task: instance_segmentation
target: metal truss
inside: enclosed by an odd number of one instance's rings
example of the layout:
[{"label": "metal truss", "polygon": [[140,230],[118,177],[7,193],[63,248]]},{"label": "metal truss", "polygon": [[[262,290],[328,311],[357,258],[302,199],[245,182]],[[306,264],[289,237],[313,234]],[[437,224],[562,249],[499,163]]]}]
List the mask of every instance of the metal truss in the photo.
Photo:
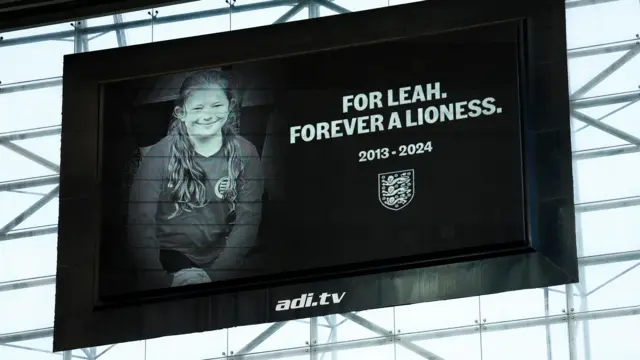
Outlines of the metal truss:
[{"label": "metal truss", "polygon": [[[331,330],[329,338],[323,343],[318,340],[318,318],[309,319],[310,331],[310,340],[307,346],[265,353],[250,353],[285,326],[287,322],[274,323],[236,352],[228,355],[228,359],[263,359],[284,358],[308,354],[313,360],[324,353],[336,353],[340,351],[387,345],[391,344],[403,347],[430,360],[442,360],[443,358],[426,349],[415,344],[419,341],[432,340],[444,338],[544,326],[548,328],[552,325],[565,324],[574,331],[579,326],[586,326],[590,321],[628,316],[640,315],[640,305],[623,308],[594,311],[588,311],[585,304],[588,296],[602,289],[618,278],[640,265],[640,251],[584,257],[579,260],[581,268],[606,264],[632,261],[636,263],[589,292],[585,292],[582,285],[567,285],[565,292],[567,296],[567,307],[562,314],[553,315],[548,313],[545,317],[494,323],[477,320],[475,324],[449,329],[409,333],[401,333],[399,329],[388,329],[378,325],[354,312],[343,314],[326,316],[327,327]],[[338,316],[355,323],[371,331],[373,337],[365,339],[340,343],[336,342],[338,329],[344,322],[339,323],[335,320]],[[53,328],[48,328],[0,335],[0,346],[14,346],[15,343],[49,337],[53,336]],[[0,291],[19,289],[34,286],[53,284],[55,280],[54,276],[0,284]],[[109,348],[98,354],[94,348],[83,350],[89,360],[98,359],[88,354],[98,355],[105,353]],[[575,297],[580,297],[582,306],[576,310],[573,306]],[[550,289],[544,289],[546,293]]]},{"label": "metal truss", "polygon": [[[550,315],[547,300],[546,317],[497,323],[485,322],[475,318],[475,323],[465,327],[405,334],[401,334],[399,329],[387,329],[372,322],[357,313],[324,316],[327,325],[318,324],[318,318],[309,319],[310,339],[306,346],[266,353],[251,353],[261,344],[285,326],[287,322],[273,324],[235,353],[223,354],[228,359],[268,359],[307,355],[313,360],[324,358],[327,354],[336,360],[339,351],[392,344],[403,347],[427,359],[442,360],[440,356],[416,344],[417,341],[509,330],[543,325],[546,329],[548,358],[551,359],[550,326],[556,324],[568,324],[570,359],[575,360],[577,355],[575,336],[578,326],[582,327],[585,360],[590,360],[589,324],[590,320],[636,315],[640,315],[640,306],[610,310],[588,311],[588,296],[640,265],[640,250],[621,253],[582,257],[578,260],[581,271],[590,266],[631,261],[634,265],[587,293],[584,280],[579,284],[565,286],[566,314]],[[576,161],[640,152],[640,138],[605,123],[606,118],[624,108],[640,101],[640,90],[597,97],[584,96],[640,53],[640,43],[635,40],[568,50],[569,59],[581,58],[614,53],[620,54],[619,58],[571,95],[571,116],[583,124],[579,131],[590,126],[624,141],[625,145],[573,152]],[[284,6],[290,7],[275,23],[286,22],[306,9],[309,18],[319,17],[319,9],[323,7],[338,13],[346,13],[350,11],[328,0],[272,0],[248,4],[238,4],[233,0],[226,7],[162,17],[162,9],[152,12],[147,20],[124,21],[122,15],[114,15],[112,24],[88,27],[85,21],[74,22],[71,30],[0,40],[0,48],[40,42],[72,39],[75,52],[91,51],[91,39],[115,31],[118,47],[127,46],[126,30],[156,25],[232,14]],[[57,185],[59,181],[59,166],[19,146],[16,141],[57,135],[61,133],[60,125],[0,134],[0,145],[43,167],[53,171],[54,175],[0,182],[0,191],[18,191],[39,186]],[[14,241],[21,238],[57,233],[57,224],[21,229],[15,228],[59,194],[57,186],[5,225],[0,224],[0,241]],[[640,205],[640,196],[577,204],[576,210],[578,225],[581,213]],[[53,337],[53,328],[46,328],[0,335],[0,345],[38,351],[18,344],[24,341]],[[0,85],[0,95],[63,85],[61,77]],[[372,331],[372,338],[338,343],[337,330],[346,321],[350,321]],[[55,275],[37,278],[0,283],[0,292],[55,284]],[[62,359],[98,359],[116,344],[99,353],[95,348],[81,349],[84,356],[78,356],[69,351],[62,353]],[[619,105],[618,109],[598,118],[592,118],[583,112],[587,109],[606,105]],[[613,2],[619,0],[567,0],[567,9]],[[318,340],[318,330],[320,326],[328,327],[331,331],[325,343]],[[578,226],[578,249],[582,255],[582,235]],[[580,308],[576,310],[573,305],[576,298],[580,298]],[[549,294],[554,289],[543,289],[546,300]]]}]

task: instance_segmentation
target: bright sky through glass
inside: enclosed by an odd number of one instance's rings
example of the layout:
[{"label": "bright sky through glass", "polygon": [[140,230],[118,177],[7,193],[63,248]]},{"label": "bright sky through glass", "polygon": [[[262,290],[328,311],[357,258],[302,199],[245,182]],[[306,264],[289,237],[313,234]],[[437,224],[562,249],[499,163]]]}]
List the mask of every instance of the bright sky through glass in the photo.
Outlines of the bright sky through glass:
[{"label": "bright sky through glass", "polygon": [[[323,359],[422,360],[421,348],[448,360],[640,359],[638,336],[640,305],[640,240],[640,100],[640,14],[639,0],[617,0],[589,6],[575,6],[594,1],[573,1],[567,4],[567,39],[571,92],[579,95],[573,100],[574,110],[575,193],[582,264],[582,284],[550,289],[545,301],[545,289],[539,289],[360,312],[359,316],[385,330],[380,335],[338,314],[317,319],[318,337],[310,340],[310,320],[289,322],[252,350],[251,358]],[[55,180],[43,186],[0,192],[0,229],[55,188],[60,140],[59,134],[8,143],[1,141],[10,132],[60,126],[62,57],[74,52],[74,27],[67,23],[1,34],[0,53],[0,189],[9,182],[46,176]],[[60,354],[49,354],[52,339],[46,331],[52,326],[55,284],[47,279],[54,277],[56,262],[56,233],[12,239],[22,229],[57,225],[58,203],[55,197],[7,234],[0,232],[0,360],[37,360],[60,359]],[[205,0],[124,14],[116,21],[154,20],[154,24],[125,30],[126,46],[267,25],[279,20],[293,5],[243,12],[231,11],[224,0]],[[102,360],[197,360],[223,357],[236,353],[273,324],[267,324],[135,342],[71,353],[79,358],[99,355]],[[322,6],[314,10],[306,7],[287,21],[307,20],[310,16],[335,16],[341,8],[358,11],[410,2],[394,0],[334,0],[332,10]],[[116,32],[89,34],[88,51],[118,47]],[[45,329],[41,338],[4,344],[3,334]],[[215,11],[216,16],[166,24],[162,18],[207,10]],[[9,46],[2,45],[29,36],[61,33],[66,37]],[[40,277],[45,285],[10,290],[15,282]],[[82,26],[93,27],[114,24],[114,16],[87,20]],[[255,3],[267,3],[271,0],[236,0],[236,8]],[[606,76],[602,73],[614,63],[621,64]],[[575,341],[570,359],[570,334]],[[573,307],[573,318],[564,316]],[[315,353],[309,346],[318,345]],[[607,47],[616,51],[599,51]],[[627,253],[623,259],[616,253]]]}]

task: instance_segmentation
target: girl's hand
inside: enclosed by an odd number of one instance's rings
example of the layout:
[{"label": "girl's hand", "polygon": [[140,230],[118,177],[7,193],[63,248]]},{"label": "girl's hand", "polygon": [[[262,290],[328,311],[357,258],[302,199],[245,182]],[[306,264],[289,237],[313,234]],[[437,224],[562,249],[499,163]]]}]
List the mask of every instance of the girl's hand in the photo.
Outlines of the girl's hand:
[{"label": "girl's hand", "polygon": [[203,270],[198,268],[190,268],[181,270],[174,274],[172,283],[171,287],[176,287],[197,284],[209,283],[211,280],[207,273]]}]

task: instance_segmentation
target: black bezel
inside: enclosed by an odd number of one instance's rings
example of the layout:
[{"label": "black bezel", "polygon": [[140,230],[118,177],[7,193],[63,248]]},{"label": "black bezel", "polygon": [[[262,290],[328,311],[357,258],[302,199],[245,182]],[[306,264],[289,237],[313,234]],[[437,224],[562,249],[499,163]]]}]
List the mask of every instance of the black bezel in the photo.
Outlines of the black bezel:
[{"label": "black bezel", "polygon": [[[480,3],[470,0],[431,0],[423,2],[325,18],[96,52],[66,56],[64,66],[59,240],[54,351],[58,351],[237,326],[325,315],[329,312],[347,312],[576,282],[578,278],[573,201],[564,2],[560,0],[528,1],[491,0]],[[101,83],[120,80],[324,50],[346,46],[448,31],[506,21],[519,21],[522,48],[520,82],[521,115],[528,233],[531,243],[508,249],[488,249],[437,259],[406,259],[387,268],[369,269],[346,268],[280,283],[253,283],[249,286],[228,287],[213,294],[200,292],[182,293],[178,296],[158,293],[151,298],[137,299],[137,303],[102,303],[97,296],[97,268],[101,231],[100,142],[101,132]],[[330,309],[314,308],[285,312],[272,311],[277,300],[325,290],[350,292],[350,299]],[[212,50],[211,43],[227,50],[221,52]]]}]

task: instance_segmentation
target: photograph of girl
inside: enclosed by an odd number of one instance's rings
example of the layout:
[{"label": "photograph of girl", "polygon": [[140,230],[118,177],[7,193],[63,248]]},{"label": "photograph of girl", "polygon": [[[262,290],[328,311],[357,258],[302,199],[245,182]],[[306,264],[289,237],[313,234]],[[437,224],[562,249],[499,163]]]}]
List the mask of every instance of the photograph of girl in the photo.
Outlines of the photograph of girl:
[{"label": "photograph of girl", "polygon": [[218,70],[206,70],[191,74],[185,78],[178,92],[167,135],[148,149],[142,158],[134,177],[130,192],[128,215],[128,240],[138,274],[138,290],[165,288],[227,280],[241,268],[251,248],[255,246],[262,215],[263,171],[258,152],[253,144],[238,134],[238,120],[241,108],[240,99],[229,72]]}]

